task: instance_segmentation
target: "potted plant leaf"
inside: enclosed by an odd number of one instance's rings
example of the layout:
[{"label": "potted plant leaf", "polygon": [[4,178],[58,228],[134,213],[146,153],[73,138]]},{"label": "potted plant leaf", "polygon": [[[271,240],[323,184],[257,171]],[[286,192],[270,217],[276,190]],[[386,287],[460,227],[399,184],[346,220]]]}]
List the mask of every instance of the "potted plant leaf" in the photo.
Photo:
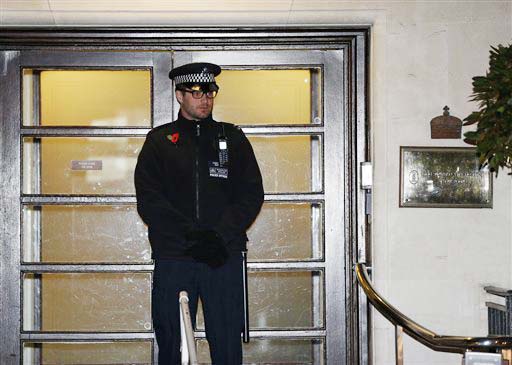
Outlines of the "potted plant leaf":
[{"label": "potted plant leaf", "polygon": [[479,110],[471,113],[465,120],[464,126],[477,124],[476,130],[466,132],[464,142],[476,146],[481,168],[486,166],[497,175],[500,168],[508,170],[508,174],[512,176],[512,45],[507,46],[499,45],[495,47],[491,47],[489,69],[486,75],[473,77],[473,92],[471,100],[479,102]]}]

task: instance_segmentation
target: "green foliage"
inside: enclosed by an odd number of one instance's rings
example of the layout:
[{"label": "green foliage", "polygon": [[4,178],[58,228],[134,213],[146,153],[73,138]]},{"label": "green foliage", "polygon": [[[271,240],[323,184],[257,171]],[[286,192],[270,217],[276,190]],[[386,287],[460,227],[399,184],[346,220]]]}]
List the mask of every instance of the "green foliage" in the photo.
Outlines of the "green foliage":
[{"label": "green foliage", "polygon": [[479,102],[479,110],[473,112],[465,118],[465,125],[477,124],[477,130],[464,133],[466,143],[476,146],[481,167],[488,166],[490,170],[498,174],[499,168],[510,169],[509,175],[512,175],[512,45],[506,46],[499,45],[498,47],[491,47],[490,55],[489,70],[485,76],[477,76],[473,78],[473,92],[471,100]]}]

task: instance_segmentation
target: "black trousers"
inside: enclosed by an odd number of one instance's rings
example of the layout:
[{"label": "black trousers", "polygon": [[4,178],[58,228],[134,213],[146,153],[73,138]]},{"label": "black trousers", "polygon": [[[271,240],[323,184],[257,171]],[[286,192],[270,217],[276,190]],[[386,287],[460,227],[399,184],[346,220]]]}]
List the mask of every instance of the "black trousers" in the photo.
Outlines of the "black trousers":
[{"label": "black trousers", "polygon": [[180,291],[185,290],[189,295],[189,304],[192,320],[194,327],[197,310],[198,299],[201,299],[204,315],[206,335],[210,348],[212,364],[219,365],[237,365],[242,363],[241,333],[243,329],[243,299],[242,258],[241,253],[232,253],[227,262],[221,267],[214,269],[205,264],[192,261],[180,260],[155,260],[155,267],[153,279],[152,304],[153,323],[159,350],[158,360],[160,365],[169,365],[180,364],[181,360],[180,347],[180,327],[178,295]]}]

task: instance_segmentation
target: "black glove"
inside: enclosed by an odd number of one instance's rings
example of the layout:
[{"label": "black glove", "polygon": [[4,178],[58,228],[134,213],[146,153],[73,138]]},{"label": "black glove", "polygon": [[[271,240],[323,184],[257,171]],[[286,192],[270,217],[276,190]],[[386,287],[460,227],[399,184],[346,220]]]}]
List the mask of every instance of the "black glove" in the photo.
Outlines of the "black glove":
[{"label": "black glove", "polygon": [[210,267],[214,268],[222,266],[226,261],[229,256],[229,254],[222,238],[218,233],[212,230],[195,230],[186,234],[185,239],[192,245],[184,252],[189,256],[193,257],[196,261],[208,264]]}]

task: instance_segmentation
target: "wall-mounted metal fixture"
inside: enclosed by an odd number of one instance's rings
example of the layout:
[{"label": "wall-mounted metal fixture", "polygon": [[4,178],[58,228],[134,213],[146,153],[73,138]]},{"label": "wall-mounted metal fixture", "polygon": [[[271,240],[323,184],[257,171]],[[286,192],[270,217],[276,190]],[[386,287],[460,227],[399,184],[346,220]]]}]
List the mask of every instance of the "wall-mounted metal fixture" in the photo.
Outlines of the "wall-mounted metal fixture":
[{"label": "wall-mounted metal fixture", "polygon": [[435,117],[430,121],[431,129],[431,139],[461,139],[461,134],[462,120],[456,117],[450,115],[448,106],[446,106],[442,109],[444,110],[443,115]]}]

